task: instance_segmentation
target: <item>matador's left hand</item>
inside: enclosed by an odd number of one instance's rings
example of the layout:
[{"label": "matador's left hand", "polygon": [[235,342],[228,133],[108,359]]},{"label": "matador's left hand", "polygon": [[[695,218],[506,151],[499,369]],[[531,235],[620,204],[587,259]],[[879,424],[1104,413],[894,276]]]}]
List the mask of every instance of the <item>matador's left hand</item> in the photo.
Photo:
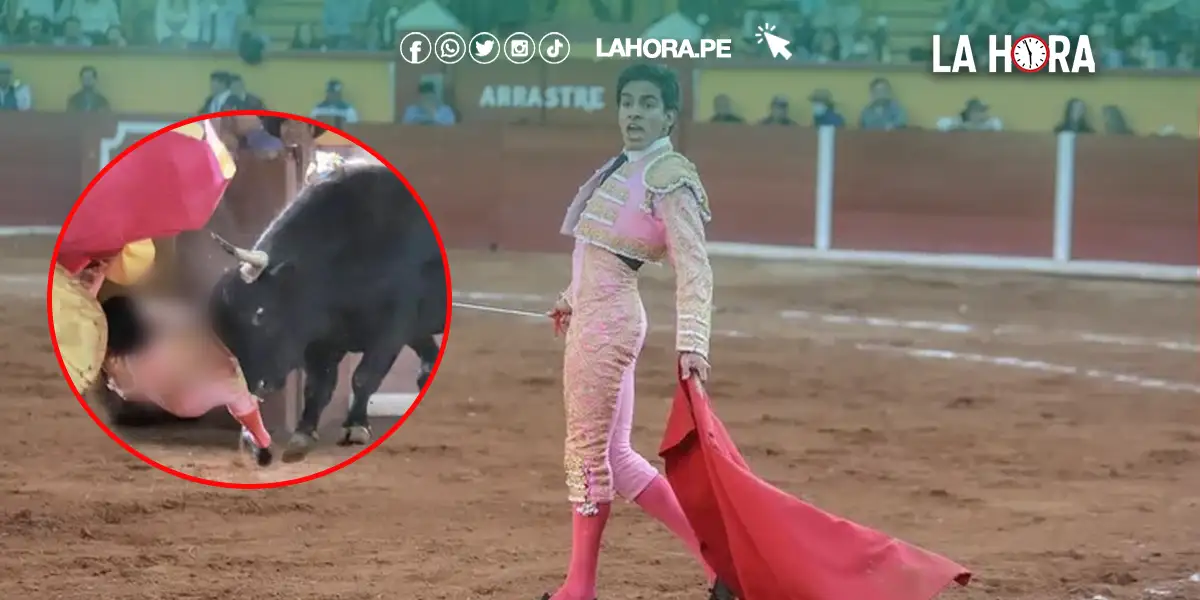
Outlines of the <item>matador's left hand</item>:
[{"label": "matador's left hand", "polygon": [[681,352],[679,358],[680,367],[682,379],[686,380],[694,376],[702,383],[707,382],[711,368],[710,362],[703,356],[693,352]]}]

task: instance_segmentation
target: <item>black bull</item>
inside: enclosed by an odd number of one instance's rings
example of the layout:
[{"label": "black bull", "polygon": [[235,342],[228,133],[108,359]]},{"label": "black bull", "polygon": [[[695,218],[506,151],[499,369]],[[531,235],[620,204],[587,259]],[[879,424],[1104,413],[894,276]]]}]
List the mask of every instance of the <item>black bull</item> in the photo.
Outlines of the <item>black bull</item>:
[{"label": "black bull", "polygon": [[304,406],[300,422],[284,453],[284,460],[299,460],[315,445],[320,417],[330,401],[337,384],[339,366],[349,352],[363,354],[351,380],[352,400],[339,443],[366,444],[370,438],[367,407],[405,345],[412,348],[422,361],[418,383],[423,387],[440,351],[433,337],[443,332],[447,314],[448,289],[444,261],[433,227],[409,189],[384,166],[357,164],[307,187],[270,223],[252,250],[240,249],[217,237],[224,249],[240,261],[240,268],[224,273],[212,291],[210,307],[215,332],[237,357],[252,391],[260,395],[281,389],[292,370],[304,369]]}]

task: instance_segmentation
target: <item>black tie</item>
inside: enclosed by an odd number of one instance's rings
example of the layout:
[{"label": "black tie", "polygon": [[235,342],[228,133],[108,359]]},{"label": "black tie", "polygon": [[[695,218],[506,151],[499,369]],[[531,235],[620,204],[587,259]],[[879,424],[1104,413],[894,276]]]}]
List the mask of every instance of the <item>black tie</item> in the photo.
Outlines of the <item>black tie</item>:
[{"label": "black tie", "polygon": [[604,183],[613,173],[626,163],[628,162],[628,156],[625,152],[621,153],[603,173],[598,181],[597,185]]}]

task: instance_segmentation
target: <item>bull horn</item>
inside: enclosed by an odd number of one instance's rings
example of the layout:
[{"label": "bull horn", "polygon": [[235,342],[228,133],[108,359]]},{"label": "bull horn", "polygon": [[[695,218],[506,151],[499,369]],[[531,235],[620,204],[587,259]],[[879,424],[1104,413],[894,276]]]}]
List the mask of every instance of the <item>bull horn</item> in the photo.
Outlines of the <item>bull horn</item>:
[{"label": "bull horn", "polygon": [[214,232],[209,232],[213,239],[221,246],[223,250],[233,256],[238,260],[251,266],[256,270],[260,271],[266,268],[269,263],[269,254],[260,250],[247,250],[234,245]]}]

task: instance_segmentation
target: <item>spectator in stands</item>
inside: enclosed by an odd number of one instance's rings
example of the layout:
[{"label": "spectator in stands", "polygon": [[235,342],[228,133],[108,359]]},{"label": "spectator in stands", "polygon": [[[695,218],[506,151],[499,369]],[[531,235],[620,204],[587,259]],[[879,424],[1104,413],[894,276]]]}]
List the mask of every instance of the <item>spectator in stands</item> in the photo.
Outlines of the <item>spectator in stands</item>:
[{"label": "spectator in stands", "polygon": [[1180,44],[1174,60],[1173,66],[1178,69],[1192,70],[1196,68],[1195,51],[1196,50],[1195,43],[1191,41],[1185,41]]},{"label": "spectator in stands", "polygon": [[197,9],[192,0],[158,0],[155,12],[155,21],[156,39],[160,45],[175,47],[184,47],[196,43],[199,39],[199,17]]},{"label": "spectator in stands", "polygon": [[343,96],[343,83],[335,78],[327,82],[325,98],[314,108],[310,115],[313,118],[340,128],[347,124],[357,123],[360,119],[354,106],[345,100]]},{"label": "spectator in stands", "polygon": [[881,61],[882,56],[872,36],[869,32],[861,32],[854,40],[852,47],[844,56],[844,60],[848,62],[866,62]]},{"label": "spectator in stands", "polygon": [[845,119],[836,109],[832,94],[828,89],[818,89],[813,92],[809,98],[812,107],[814,127],[832,126],[837,128],[841,128],[845,126]]},{"label": "spectator in stands", "polygon": [[826,28],[818,31],[814,37],[812,45],[809,50],[810,60],[820,63],[836,62],[842,60],[842,53],[839,38],[833,29]]},{"label": "spectator in stands", "polygon": [[205,45],[214,49],[225,50],[234,49],[238,43],[240,25],[247,16],[247,8],[244,0],[201,0],[200,11],[200,39]]},{"label": "spectator in stands", "polygon": [[97,90],[98,78],[98,72],[94,66],[84,66],[81,70],[79,76],[81,85],[80,90],[71,95],[68,100],[68,110],[72,112],[106,112],[110,110],[110,106],[106,97]]},{"label": "spectator in stands", "polygon": [[1102,108],[1102,113],[1106,134],[1115,135],[1133,135],[1134,133],[1129,126],[1122,110],[1117,105],[1107,105]]},{"label": "spectator in stands", "polygon": [[[866,40],[871,53],[870,59],[882,63],[892,63],[891,49],[890,45],[891,41],[890,30],[888,24],[888,20],[886,16],[880,16],[876,18],[874,26],[866,35]],[[856,42],[856,51],[858,46]]]},{"label": "spectator in stands", "polygon": [[760,125],[772,125],[793,126],[798,124],[790,117],[789,102],[787,98],[781,95],[777,95],[772,100],[769,106],[769,115],[759,122]]},{"label": "spectator in stands", "polygon": [[207,114],[221,111],[230,94],[231,76],[228,72],[222,71],[215,71],[210,74],[210,94],[205,100],[199,111],[199,114]]},{"label": "spectator in stands", "polygon": [[1043,0],[1034,0],[1029,6],[1025,13],[1015,26],[1013,32],[1014,36],[1018,36],[1032,34],[1044,37],[1051,34],[1062,33],[1066,27],[1066,23],[1059,21],[1052,21],[1048,5]]},{"label": "spectator in stands", "polygon": [[153,46],[157,45],[156,24],[155,11],[147,9],[138,12],[133,19],[132,28],[132,34],[129,38],[131,45],[143,47]]},{"label": "spectator in stands", "polygon": [[297,50],[322,51],[328,50],[326,46],[316,35],[314,25],[310,23],[300,23],[295,26],[292,40],[290,44],[290,49]]},{"label": "spectator in stands", "polygon": [[46,25],[54,24],[59,21],[59,13],[56,0],[9,0],[8,4],[9,10],[13,12],[10,16],[19,22],[27,18],[39,18],[44,20]]},{"label": "spectator in stands", "polygon": [[326,41],[331,49],[345,49],[354,47],[356,43],[352,36],[356,26],[361,27],[365,26],[369,18],[370,0],[324,0],[323,23]]},{"label": "spectator in stands", "polygon": [[1141,33],[1126,52],[1131,67],[1146,69],[1159,69],[1168,67],[1170,63],[1166,52],[1150,33]]},{"label": "spectator in stands", "polygon": [[939,131],[1003,131],[1002,121],[998,118],[989,114],[989,107],[978,98],[971,98],[959,114],[951,117],[944,117],[938,120],[937,127]]},{"label": "spectator in stands", "polygon": [[32,109],[32,96],[28,85],[14,78],[11,65],[5,62],[0,62],[0,111],[28,111]]},{"label": "spectator in stands", "polygon": [[261,98],[247,91],[244,80],[240,74],[229,74],[230,90],[225,102],[222,107],[222,110],[266,110],[267,108],[265,104]]},{"label": "spectator in stands", "polygon": [[46,19],[39,17],[27,17],[20,29],[20,34],[15,41],[19,44],[32,45],[42,45],[52,43],[53,39],[50,32],[50,28]]},{"label": "spectator in stands", "polygon": [[713,105],[714,114],[710,122],[717,123],[745,123],[744,119],[735,113],[730,97],[725,94],[719,94],[714,98]]},{"label": "spectator in stands", "polygon": [[1064,115],[1062,120],[1054,129],[1055,133],[1071,132],[1078,133],[1095,133],[1087,118],[1087,107],[1083,100],[1076,98],[1071,98],[1066,104],[1064,108]]},{"label": "spectator in stands", "polygon": [[110,27],[120,25],[121,21],[120,14],[115,0],[64,0],[61,15],[65,18],[73,17],[79,20],[83,33],[99,40],[103,38]]},{"label": "spectator in stands", "polygon": [[1094,54],[1099,66],[1106,69],[1112,69],[1123,68],[1126,63],[1124,54],[1116,44],[1109,27],[1103,23],[1094,23],[1088,31]]},{"label": "spectator in stands", "polygon": [[74,17],[69,17],[63,21],[63,34],[55,40],[55,45],[66,47],[89,47],[93,45],[92,38],[86,35],[82,32],[80,20]]},{"label": "spectator in stands", "polygon": [[453,110],[438,97],[436,86],[433,82],[425,81],[418,85],[419,98],[418,102],[407,107],[403,115],[402,124],[451,126],[455,124],[456,118]]},{"label": "spectator in stands", "polygon": [[105,45],[111,47],[123,48],[128,46],[128,41],[121,26],[114,26],[109,29],[106,35]]},{"label": "spectator in stands", "polygon": [[870,102],[862,111],[860,115],[860,128],[867,130],[877,130],[888,131],[908,127],[908,117],[905,109],[893,96],[891,85],[887,79],[881,77],[873,80],[870,84],[869,89],[871,98]]}]

